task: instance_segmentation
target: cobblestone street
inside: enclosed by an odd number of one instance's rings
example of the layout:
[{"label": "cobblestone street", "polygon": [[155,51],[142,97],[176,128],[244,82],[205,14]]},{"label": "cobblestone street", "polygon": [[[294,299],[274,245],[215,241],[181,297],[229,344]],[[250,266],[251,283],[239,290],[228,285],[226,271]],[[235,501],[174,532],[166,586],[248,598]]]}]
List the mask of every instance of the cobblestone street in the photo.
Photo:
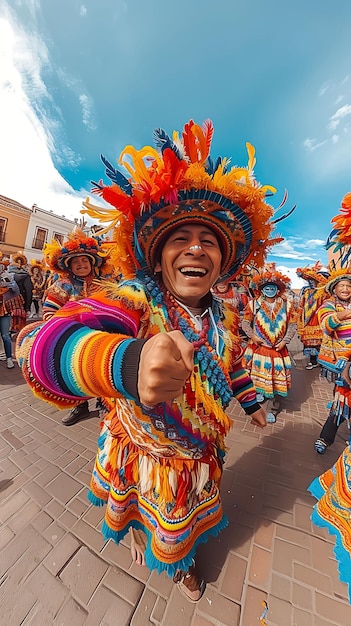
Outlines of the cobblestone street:
[{"label": "cobblestone street", "polygon": [[224,507],[230,523],[220,537],[211,540],[198,551],[199,570],[208,583],[202,600],[196,605],[187,602],[170,579],[133,564],[127,542],[118,547],[110,541],[105,543],[99,531],[104,511],[89,504],[86,495],[95,455],[99,428],[97,413],[93,411],[90,418],[71,427],[61,425],[62,412],[34,397],[22,378],[19,368],[7,371],[5,362],[0,362],[0,620],[6,626],[32,625],[141,626],[256,626],[261,623],[271,626],[345,626],[351,623],[351,613],[346,586],[339,582],[333,550],[334,541],[324,530],[311,526],[310,517],[314,499],[305,491],[311,480],[331,465],[342,451],[347,435],[346,425],[340,427],[336,443],[321,457],[314,452],[313,443],[326,416],[326,404],[331,398],[333,387],[319,378],[319,368],[306,372],[304,359],[296,353],[292,389],[275,424],[262,431],[252,426],[237,404],[230,405],[234,426],[228,439],[229,450],[222,485]]}]

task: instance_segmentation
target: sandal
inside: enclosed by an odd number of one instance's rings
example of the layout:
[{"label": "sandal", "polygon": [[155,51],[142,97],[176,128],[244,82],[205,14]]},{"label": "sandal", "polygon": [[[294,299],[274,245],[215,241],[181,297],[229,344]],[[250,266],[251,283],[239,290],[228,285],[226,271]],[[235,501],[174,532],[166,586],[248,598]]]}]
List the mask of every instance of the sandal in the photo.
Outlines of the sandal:
[{"label": "sandal", "polygon": [[173,581],[176,582],[179,590],[186,599],[192,603],[197,603],[202,596],[206,585],[205,584],[204,580],[199,581],[196,571],[195,566],[195,562],[194,559],[192,564],[189,568],[187,572],[178,569],[173,578]]},{"label": "sandal", "polygon": [[266,417],[266,420],[268,424],[272,424],[276,423],[276,416],[273,412],[269,412]]},{"label": "sandal", "polygon": [[317,453],[320,454],[324,454],[329,444],[323,439],[319,438],[315,441],[314,446],[314,448]]}]

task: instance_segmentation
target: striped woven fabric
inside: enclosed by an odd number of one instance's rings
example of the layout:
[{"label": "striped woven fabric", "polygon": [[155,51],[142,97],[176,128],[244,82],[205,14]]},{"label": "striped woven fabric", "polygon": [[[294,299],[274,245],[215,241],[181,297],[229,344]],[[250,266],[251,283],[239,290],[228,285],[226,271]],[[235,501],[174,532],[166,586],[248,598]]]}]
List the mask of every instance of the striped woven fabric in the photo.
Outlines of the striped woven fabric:
[{"label": "striped woven fabric", "polygon": [[334,552],[337,560],[340,580],[348,585],[349,598],[351,604],[351,446],[347,446],[335,465],[311,483],[308,490],[319,501],[315,504],[311,518],[314,524],[328,529],[329,533],[336,537]]},{"label": "striped woven fabric", "polygon": [[[241,364],[241,355],[232,331],[234,318],[230,312],[224,313],[214,301],[213,318],[207,342],[194,352],[194,369],[184,387],[183,393],[173,402],[161,403],[152,408],[143,406],[128,395],[123,385],[123,359],[126,349],[135,338],[149,338],[157,333],[172,330],[166,308],[158,292],[156,300],[138,281],[108,286],[100,294],[74,302],[69,302],[41,327],[25,330],[19,335],[17,355],[27,381],[36,395],[60,407],[69,406],[85,397],[100,397],[108,401],[110,411],[103,422],[89,496],[90,501],[97,506],[107,505],[102,531],[105,538],[111,538],[118,543],[126,534],[130,526],[144,530],[148,538],[145,556],[147,567],[173,575],[177,569],[188,570],[197,545],[218,534],[227,524],[222,508],[219,491],[226,449],[224,439],[232,423],[225,410],[232,398],[236,397],[244,408],[256,403],[256,394],[251,381]],[[183,331],[194,336],[196,325]]]}]

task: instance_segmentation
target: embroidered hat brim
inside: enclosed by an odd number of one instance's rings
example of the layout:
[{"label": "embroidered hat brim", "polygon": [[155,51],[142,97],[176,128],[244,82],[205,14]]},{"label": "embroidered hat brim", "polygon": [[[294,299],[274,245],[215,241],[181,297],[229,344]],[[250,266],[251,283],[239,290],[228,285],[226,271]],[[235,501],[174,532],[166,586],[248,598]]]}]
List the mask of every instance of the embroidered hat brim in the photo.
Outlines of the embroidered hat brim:
[{"label": "embroidered hat brim", "polygon": [[185,223],[202,224],[212,230],[218,239],[222,254],[221,275],[221,280],[233,275],[238,269],[246,257],[250,248],[252,237],[251,223],[241,208],[220,194],[208,190],[197,189],[178,191],[178,203],[151,207],[151,211],[143,213],[138,223],[138,232],[133,234],[138,243],[136,257],[141,267],[145,266],[149,271],[153,271],[160,249],[170,233],[176,228]]}]

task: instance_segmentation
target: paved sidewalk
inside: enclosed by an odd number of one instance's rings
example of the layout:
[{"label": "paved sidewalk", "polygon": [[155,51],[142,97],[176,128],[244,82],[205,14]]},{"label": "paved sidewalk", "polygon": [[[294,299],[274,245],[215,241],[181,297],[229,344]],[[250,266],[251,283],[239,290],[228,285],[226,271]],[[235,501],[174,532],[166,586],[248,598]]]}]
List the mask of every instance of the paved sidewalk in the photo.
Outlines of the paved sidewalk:
[{"label": "paved sidewalk", "polygon": [[332,387],[319,379],[319,370],[305,371],[301,355],[297,355],[293,376],[293,388],[276,423],[261,431],[253,426],[235,403],[230,409],[235,422],[228,441],[229,450],[222,486],[224,507],[230,521],[228,528],[216,539],[201,547],[198,553],[198,565],[208,583],[204,596],[197,605],[188,603],[169,579],[132,564],[127,542],[119,547],[109,541],[104,543],[100,531],[103,510],[89,505],[86,495],[94,458],[99,425],[97,415],[68,428],[60,424],[64,413],[35,398],[24,383],[19,368],[8,370],[4,361],[0,365],[0,623],[9,626],[29,625],[144,626],[258,626],[267,606],[266,626],[345,626],[351,623],[351,607],[348,602],[346,585],[339,583],[332,538],[324,531],[313,526],[309,520],[314,500],[305,490],[311,480],[332,464],[343,449],[348,428],[340,427],[336,444],[323,456],[314,454],[313,443],[326,416],[326,403],[331,399]]}]

